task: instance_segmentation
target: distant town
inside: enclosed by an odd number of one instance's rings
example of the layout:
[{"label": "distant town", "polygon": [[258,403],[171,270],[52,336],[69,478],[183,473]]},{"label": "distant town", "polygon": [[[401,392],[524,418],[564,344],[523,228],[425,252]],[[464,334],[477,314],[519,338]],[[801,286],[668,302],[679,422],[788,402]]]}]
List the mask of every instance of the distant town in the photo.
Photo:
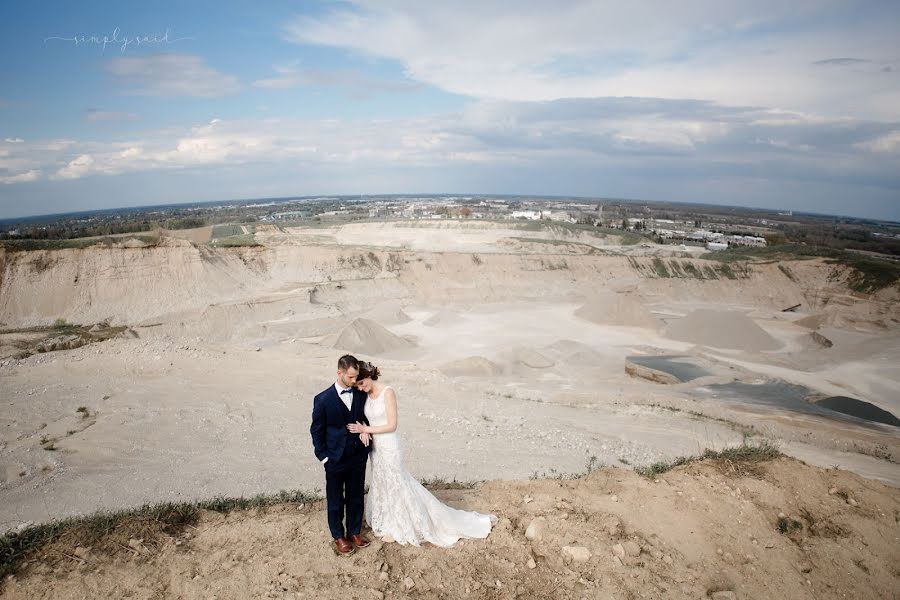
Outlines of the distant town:
[{"label": "distant town", "polygon": [[790,244],[803,244],[876,253],[889,257],[900,257],[900,223],[737,207],[595,198],[566,198],[478,195],[371,195],[280,198],[128,208],[15,219],[0,222],[0,240],[64,240],[147,232],[163,229],[174,230],[229,224],[275,223],[282,225],[325,225],[367,220],[455,219],[460,220],[518,220],[547,224],[566,224],[629,231],[644,236],[653,242],[704,246],[710,250]]}]

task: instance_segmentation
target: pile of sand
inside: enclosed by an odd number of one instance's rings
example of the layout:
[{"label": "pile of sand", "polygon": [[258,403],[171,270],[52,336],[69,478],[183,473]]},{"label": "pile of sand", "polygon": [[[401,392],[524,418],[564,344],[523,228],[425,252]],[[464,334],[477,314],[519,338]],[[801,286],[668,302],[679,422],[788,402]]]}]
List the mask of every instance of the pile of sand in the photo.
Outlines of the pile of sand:
[{"label": "pile of sand", "polygon": [[516,363],[530,368],[539,369],[549,368],[557,364],[554,360],[541,353],[529,348],[523,347],[512,349],[512,360]]},{"label": "pile of sand", "polygon": [[776,350],[782,345],[743,313],[734,311],[722,311],[706,309],[699,309],[683,318],[669,322],[665,332],[667,337],[677,340],[712,347],[750,351]]},{"label": "pile of sand", "polygon": [[424,325],[432,327],[446,327],[455,325],[465,320],[463,316],[458,313],[446,309],[442,309],[424,321]]},{"label": "pile of sand", "polygon": [[594,299],[586,303],[575,311],[575,315],[583,319],[596,323],[606,325],[639,327],[657,330],[661,328],[662,324],[658,318],[645,308],[639,298],[633,295],[617,295],[611,298],[601,299]]},{"label": "pile of sand", "polygon": [[603,355],[596,351],[588,345],[572,340],[566,339],[561,339],[548,346],[544,347],[542,351],[550,355],[557,357],[558,361],[574,365],[589,365],[600,364],[604,359]]},{"label": "pile of sand", "polygon": [[335,348],[371,355],[378,355],[415,347],[413,343],[392,333],[374,321],[362,318],[354,319],[354,320],[341,331],[332,345]]},{"label": "pile of sand", "polygon": [[472,356],[466,358],[446,363],[438,368],[441,372],[448,376],[483,377],[494,377],[502,374],[502,368],[495,363],[481,356]]}]

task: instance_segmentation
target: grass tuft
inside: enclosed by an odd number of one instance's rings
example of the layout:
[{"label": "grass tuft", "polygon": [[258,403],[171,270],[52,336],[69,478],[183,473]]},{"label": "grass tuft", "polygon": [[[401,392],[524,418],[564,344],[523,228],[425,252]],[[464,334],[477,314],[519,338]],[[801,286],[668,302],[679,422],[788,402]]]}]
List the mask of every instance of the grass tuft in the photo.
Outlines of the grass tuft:
[{"label": "grass tuft", "polygon": [[635,467],[635,472],[647,478],[653,478],[674,468],[683,465],[704,460],[710,460],[725,463],[735,472],[746,473],[752,473],[752,469],[739,469],[739,467],[760,463],[780,457],[782,453],[766,439],[757,444],[749,444],[745,442],[740,446],[725,449],[718,451],[707,449],[699,456],[683,457],[678,457],[670,461],[660,461],[644,466]]},{"label": "grass tuft", "polygon": [[147,504],[140,507],[118,511],[100,511],[86,516],[76,517],[28,527],[22,531],[5,533],[0,538],[0,579],[15,572],[28,557],[45,546],[59,542],[72,547],[78,546],[89,547],[118,532],[130,535],[138,531],[152,533],[156,531],[170,535],[176,534],[186,527],[196,524],[203,510],[226,513],[234,510],[259,509],[275,505],[313,502],[321,499],[320,495],[297,490],[291,490],[268,494],[261,494],[248,498],[236,498],[218,497],[205,501],[176,503],[170,502]]}]

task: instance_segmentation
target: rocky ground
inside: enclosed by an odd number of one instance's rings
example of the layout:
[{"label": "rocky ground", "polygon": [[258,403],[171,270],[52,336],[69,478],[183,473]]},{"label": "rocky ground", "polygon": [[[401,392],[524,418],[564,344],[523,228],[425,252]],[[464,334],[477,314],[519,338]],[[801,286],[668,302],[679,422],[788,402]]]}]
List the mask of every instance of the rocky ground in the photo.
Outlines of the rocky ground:
[{"label": "rocky ground", "polygon": [[896,490],[844,471],[819,469],[787,457],[753,464],[713,459],[684,465],[650,480],[626,469],[604,468],[574,480],[491,481],[473,489],[437,491],[438,496],[455,507],[492,512],[501,519],[487,540],[465,540],[452,549],[376,542],[350,557],[337,557],[330,549],[323,503],[283,504],[262,511],[205,512],[195,525],[168,532],[122,527],[91,547],[65,537],[37,552],[19,572],[3,581],[0,594],[9,599],[130,598],[311,598],[378,599],[388,597],[445,598],[737,598],[895,598],[900,585],[900,502]]}]

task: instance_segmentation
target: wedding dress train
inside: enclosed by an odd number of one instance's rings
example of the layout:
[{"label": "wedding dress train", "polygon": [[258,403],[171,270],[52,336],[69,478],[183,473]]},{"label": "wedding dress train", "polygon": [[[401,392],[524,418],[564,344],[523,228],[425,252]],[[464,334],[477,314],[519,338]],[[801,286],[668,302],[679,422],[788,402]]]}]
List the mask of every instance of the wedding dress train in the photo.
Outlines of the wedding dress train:
[{"label": "wedding dress train", "polygon": [[[374,434],[369,473],[369,491],[365,506],[365,518],[376,536],[387,541],[416,545],[426,541],[438,546],[446,547],[451,546],[461,538],[486,538],[497,520],[495,516],[455,509],[442,503],[418,482],[403,466],[403,456],[401,440],[396,432]],[[365,413],[371,426],[381,426],[387,424],[384,394],[386,388],[377,397],[367,399]]]}]

